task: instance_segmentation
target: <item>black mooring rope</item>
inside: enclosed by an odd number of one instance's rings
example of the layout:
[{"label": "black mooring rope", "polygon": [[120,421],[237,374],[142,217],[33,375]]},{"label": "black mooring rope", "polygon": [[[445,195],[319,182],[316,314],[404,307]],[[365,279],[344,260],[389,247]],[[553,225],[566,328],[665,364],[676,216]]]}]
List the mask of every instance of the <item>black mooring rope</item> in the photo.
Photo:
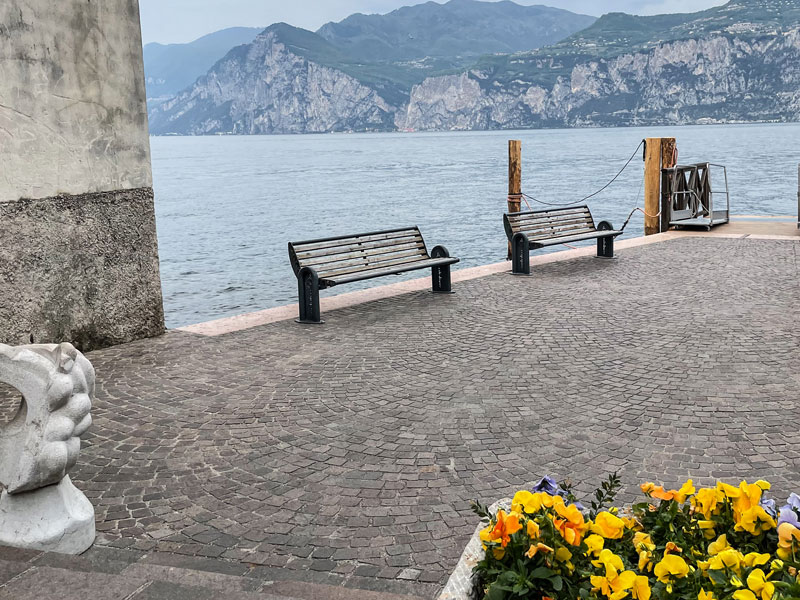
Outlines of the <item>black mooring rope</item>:
[{"label": "black mooring rope", "polygon": [[617,174],[607,183],[601,188],[577,201],[566,203],[553,203],[540,200],[531,195],[524,193],[520,195],[543,205],[559,207],[565,207],[580,204],[598,195],[604,191],[616,181],[622,174],[634,159],[638,153],[639,149],[644,147],[646,143],[643,139],[631,156]]}]

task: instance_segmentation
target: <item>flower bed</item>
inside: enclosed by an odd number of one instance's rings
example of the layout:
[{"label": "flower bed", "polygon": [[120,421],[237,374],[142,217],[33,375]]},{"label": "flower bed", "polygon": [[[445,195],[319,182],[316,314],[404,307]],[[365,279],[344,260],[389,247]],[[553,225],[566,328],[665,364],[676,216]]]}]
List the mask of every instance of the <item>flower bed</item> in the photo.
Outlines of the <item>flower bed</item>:
[{"label": "flower bed", "polygon": [[768,482],[760,481],[732,486],[719,482],[715,487],[696,489],[691,480],[675,491],[648,482],[641,486],[646,499],[624,511],[610,507],[620,483],[614,474],[597,491],[588,508],[577,502],[570,486],[545,478],[531,491],[518,491],[507,510],[491,510],[475,502],[474,509],[488,524],[478,532],[479,550],[473,553],[472,597],[481,599],[588,600],[765,600],[800,599],[800,496],[792,493],[786,505],[778,509],[774,500],[767,498]]}]

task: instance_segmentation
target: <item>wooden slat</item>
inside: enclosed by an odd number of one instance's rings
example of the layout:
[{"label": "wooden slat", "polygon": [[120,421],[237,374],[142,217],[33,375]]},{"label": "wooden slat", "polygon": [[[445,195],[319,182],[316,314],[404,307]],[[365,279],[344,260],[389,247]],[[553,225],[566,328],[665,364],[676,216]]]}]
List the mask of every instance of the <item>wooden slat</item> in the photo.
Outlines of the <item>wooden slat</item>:
[{"label": "wooden slat", "polygon": [[578,224],[591,227],[593,223],[591,220],[584,218],[580,219],[571,219],[555,221],[520,222],[511,224],[512,229],[518,229],[525,228],[529,229],[542,228],[554,226],[566,226]]},{"label": "wooden slat", "polygon": [[323,242],[297,243],[292,244],[296,252],[306,252],[316,250],[320,250],[366,242],[386,240],[408,237],[420,237],[418,229],[414,228],[388,233],[378,233],[370,235],[345,237]]},{"label": "wooden slat", "polygon": [[575,215],[590,214],[590,212],[587,208],[582,207],[578,208],[559,211],[541,211],[517,213],[508,215],[510,220],[520,219],[541,218],[557,218],[570,215]]},{"label": "wooden slat", "polygon": [[530,240],[531,245],[543,247],[546,246],[557,245],[603,237],[614,237],[622,232],[616,231],[605,230],[580,235],[566,236],[551,238],[546,238],[539,240]]},{"label": "wooden slat", "polygon": [[308,253],[297,254],[298,259],[303,266],[313,266],[317,264],[323,264],[327,262],[336,262],[342,260],[346,260],[355,256],[376,255],[394,252],[398,252],[415,248],[425,248],[424,243],[420,240],[411,240],[398,243],[394,243],[384,242],[379,245],[366,244],[363,246],[355,245],[350,247],[346,250],[336,251],[326,251],[320,254]]},{"label": "wooden slat", "polygon": [[527,236],[530,242],[541,240],[550,239],[556,239],[578,235],[593,235],[597,230],[583,229],[580,230],[574,230],[554,232],[550,234],[532,235]]},{"label": "wooden slat", "polygon": [[331,262],[320,264],[313,266],[318,273],[322,273],[345,269],[356,268],[369,268],[374,264],[380,264],[388,261],[393,260],[411,257],[420,257],[417,259],[427,259],[429,255],[422,249],[415,249],[403,252],[396,252],[379,255],[352,257],[348,260]]},{"label": "wooden slat", "polygon": [[510,216],[508,221],[513,223],[528,222],[577,219],[587,219],[591,218],[591,214],[587,211],[582,212],[568,213],[563,213],[552,215],[544,215],[540,214],[532,215]]},{"label": "wooden slat", "polygon": [[517,231],[524,233],[530,237],[530,235],[545,235],[565,231],[594,231],[596,229],[585,224],[575,224],[577,225],[562,226],[548,227],[544,228],[540,227],[532,228],[525,228],[525,227],[517,229]]},{"label": "wooden slat", "polygon": [[337,285],[370,278],[433,267],[433,266],[457,263],[459,259],[445,258],[439,259],[429,259],[391,266],[356,272],[355,274],[341,275],[334,277],[328,277],[320,278],[325,281]]},{"label": "wooden slat", "polygon": [[359,267],[347,268],[332,271],[322,272],[318,272],[320,279],[330,279],[354,273],[363,272],[393,266],[403,265],[430,260],[426,257],[419,257],[408,257],[383,261],[372,263],[368,265]]}]

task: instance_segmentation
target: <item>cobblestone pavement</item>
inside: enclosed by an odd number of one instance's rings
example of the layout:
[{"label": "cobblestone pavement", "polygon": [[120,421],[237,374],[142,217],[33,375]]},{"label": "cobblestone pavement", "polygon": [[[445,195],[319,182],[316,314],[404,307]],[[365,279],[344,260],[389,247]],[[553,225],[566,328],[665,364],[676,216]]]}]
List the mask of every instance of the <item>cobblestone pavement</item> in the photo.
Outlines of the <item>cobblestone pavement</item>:
[{"label": "cobblestone pavement", "polygon": [[501,274],[461,283],[452,297],[416,293],[328,313],[324,327],[305,327],[287,321],[210,339],[179,332],[90,354],[99,376],[94,424],[73,480],[96,504],[100,544],[133,550],[222,559],[363,581],[383,582],[389,591],[411,590],[430,598],[443,583],[476,525],[468,500],[494,501],[546,474],[572,478],[585,495],[608,473],[619,470],[626,487],[623,502],[643,479],[678,485],[690,475],[704,484],[716,478],[766,478],[773,482],[777,498],[800,488],[800,275],[797,242],[687,237],[621,252],[619,260],[580,259],[540,266],[529,278]]}]

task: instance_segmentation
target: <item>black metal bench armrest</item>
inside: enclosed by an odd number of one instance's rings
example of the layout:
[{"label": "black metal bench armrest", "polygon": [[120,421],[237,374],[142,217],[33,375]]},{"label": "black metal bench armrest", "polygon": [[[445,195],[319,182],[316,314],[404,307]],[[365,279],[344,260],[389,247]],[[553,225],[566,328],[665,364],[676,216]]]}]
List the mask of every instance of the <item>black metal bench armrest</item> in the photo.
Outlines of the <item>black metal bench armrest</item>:
[{"label": "black metal bench armrest", "polygon": [[597,228],[596,226],[597,231],[605,231],[614,230],[614,228],[612,224],[608,221],[605,221],[605,220],[598,223]]},{"label": "black metal bench armrest", "polygon": [[437,245],[431,250],[430,256],[432,259],[441,258],[449,258],[450,254],[446,247],[442,245]]}]

